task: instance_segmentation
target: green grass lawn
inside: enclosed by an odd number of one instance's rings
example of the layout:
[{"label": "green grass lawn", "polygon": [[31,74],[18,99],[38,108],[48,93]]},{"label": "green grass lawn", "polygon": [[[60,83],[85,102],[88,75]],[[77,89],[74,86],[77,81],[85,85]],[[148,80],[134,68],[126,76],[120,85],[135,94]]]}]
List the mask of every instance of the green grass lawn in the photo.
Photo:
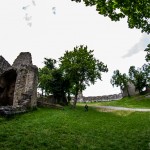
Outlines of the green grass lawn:
[{"label": "green grass lawn", "polygon": [[0,150],[54,150],[52,149],[61,150],[124,150],[146,150],[150,149],[150,113],[146,112],[130,112],[126,111],[106,112],[100,112],[96,109],[89,107],[89,112],[84,112],[84,106],[79,106],[74,110],[67,107],[63,110],[50,109],[46,108],[37,108],[39,110],[16,116],[15,118],[9,119],[0,118]]},{"label": "green grass lawn", "polygon": [[[143,95],[139,95],[135,96],[122,98],[121,100],[110,101],[106,102],[91,102],[87,104],[90,106],[118,106],[122,107],[137,108],[150,108],[150,98],[147,98]],[[85,103],[78,103],[78,105],[82,105],[81,106],[85,105]]]}]

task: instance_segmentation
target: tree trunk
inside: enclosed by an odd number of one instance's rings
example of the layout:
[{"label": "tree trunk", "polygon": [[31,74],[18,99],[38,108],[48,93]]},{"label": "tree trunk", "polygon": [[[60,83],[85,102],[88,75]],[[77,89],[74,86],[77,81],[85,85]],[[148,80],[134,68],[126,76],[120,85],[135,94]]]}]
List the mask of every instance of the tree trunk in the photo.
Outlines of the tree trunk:
[{"label": "tree trunk", "polygon": [[130,94],[127,86],[127,92],[129,98],[130,96]]},{"label": "tree trunk", "polygon": [[70,104],[71,99],[70,92],[68,90],[67,97],[68,104]]},{"label": "tree trunk", "polygon": [[64,106],[67,105],[68,105],[67,99],[65,93],[63,93],[62,96],[62,102]]},{"label": "tree trunk", "polygon": [[77,107],[76,106],[78,93],[78,89],[75,94],[74,103],[73,104],[73,108]]},{"label": "tree trunk", "polygon": [[77,96],[75,95],[73,106],[74,109],[76,106],[77,100]]}]

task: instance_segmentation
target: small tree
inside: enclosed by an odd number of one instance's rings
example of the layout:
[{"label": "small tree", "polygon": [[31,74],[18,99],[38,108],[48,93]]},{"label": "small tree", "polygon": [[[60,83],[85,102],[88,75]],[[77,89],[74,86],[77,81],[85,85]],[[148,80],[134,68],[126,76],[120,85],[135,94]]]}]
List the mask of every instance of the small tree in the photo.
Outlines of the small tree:
[{"label": "small tree", "polygon": [[98,78],[99,79],[101,80],[101,72],[107,72],[108,70],[107,66],[102,63],[104,62],[101,62],[95,58],[94,59],[93,50],[88,50],[87,46],[83,47],[85,46],[82,45],[78,47],[75,47],[73,51],[66,51],[63,57],[60,58],[60,63],[61,61],[60,67],[63,71],[65,78],[69,79],[72,93],[75,95],[74,106],[75,107],[76,105],[78,92],[80,91],[81,93],[85,88],[86,90],[86,86],[89,86],[91,82],[91,84],[94,84]]},{"label": "small tree", "polygon": [[[47,58],[43,58],[45,59],[44,62],[45,66],[43,68],[39,69],[39,88],[41,88],[42,92],[42,96],[43,94],[43,90],[46,96],[50,95],[48,94],[53,94],[56,101],[56,102],[64,105],[68,104],[69,99],[70,101],[70,96],[68,90],[70,86],[70,81],[68,79],[64,78],[62,70],[60,68],[56,68],[55,63],[56,65],[56,61],[55,59]],[[66,93],[68,94],[67,99],[66,97]]]},{"label": "small tree", "polygon": [[48,81],[52,78],[51,74],[51,70],[45,66],[43,68],[39,68],[38,73],[38,87],[40,88],[42,92],[42,97],[44,92],[46,94],[44,95],[49,95],[50,91],[49,86],[49,82]]},{"label": "small tree", "polygon": [[110,81],[113,86],[117,86],[118,88],[118,85],[123,92],[123,89],[126,89],[129,97],[130,95],[128,88],[128,84],[129,80],[128,76],[124,73],[125,74],[121,74],[119,70],[116,70],[112,73],[114,73],[112,77],[111,81]]}]

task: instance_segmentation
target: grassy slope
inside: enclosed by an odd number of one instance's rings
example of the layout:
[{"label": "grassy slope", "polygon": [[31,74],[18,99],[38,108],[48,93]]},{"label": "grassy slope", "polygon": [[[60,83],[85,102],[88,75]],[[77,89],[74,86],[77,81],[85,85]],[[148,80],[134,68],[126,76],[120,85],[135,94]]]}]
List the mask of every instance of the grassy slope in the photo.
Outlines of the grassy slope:
[{"label": "grassy slope", "polygon": [[48,150],[46,149],[53,150],[53,149],[60,150],[72,150],[76,149],[85,150],[91,149],[100,150],[113,150],[128,149],[133,150],[137,149],[144,150],[149,149],[150,137],[150,113],[126,112],[117,111],[112,113],[108,112],[100,112],[90,107],[88,112],[84,112],[83,106],[78,106],[76,110],[73,110],[67,107],[63,110],[56,110],[52,109],[40,108],[36,111],[21,115],[18,116],[13,119],[7,120],[0,118],[0,149],[3,150]]},{"label": "grassy slope", "polygon": [[[142,96],[138,96],[130,97],[131,98],[126,97],[120,100],[115,101],[103,102],[98,102],[88,103],[89,107],[91,104],[91,106],[95,105],[99,106],[97,105],[102,106],[119,106],[123,107],[136,108],[150,108],[150,98],[146,98],[145,96],[141,95]],[[78,103],[78,105],[85,105],[85,103]]]}]

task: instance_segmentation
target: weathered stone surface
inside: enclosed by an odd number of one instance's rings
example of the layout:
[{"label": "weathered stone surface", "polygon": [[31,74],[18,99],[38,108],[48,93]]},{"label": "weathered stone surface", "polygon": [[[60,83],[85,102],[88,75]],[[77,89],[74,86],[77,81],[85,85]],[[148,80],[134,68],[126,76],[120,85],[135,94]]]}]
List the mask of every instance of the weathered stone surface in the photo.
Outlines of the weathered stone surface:
[{"label": "weathered stone surface", "polygon": [[[90,96],[86,97],[84,96],[80,93],[80,95],[78,97],[78,102],[96,102],[105,101],[118,100],[122,98],[122,94],[121,93],[119,94],[108,95],[98,96]],[[74,98],[71,99],[74,100]]]},{"label": "weathered stone surface", "polygon": [[[32,58],[30,53],[28,52],[22,52],[16,59],[13,64],[12,67],[1,55],[0,58],[0,106],[4,106],[9,107],[7,106],[12,106],[14,110],[14,108],[18,108],[19,107],[24,108],[33,107],[37,106],[37,82],[38,68],[34,65],[32,63]],[[15,112],[10,110],[10,114],[12,112],[14,113]],[[4,110],[3,108],[1,111],[1,113],[3,109]]]},{"label": "weathered stone surface", "polygon": [[0,109],[0,115],[6,117],[10,117],[17,114],[24,113],[27,111],[25,107],[20,107],[6,106],[1,106]]},{"label": "weathered stone surface", "polygon": [[32,58],[31,53],[27,52],[21,52],[19,56],[14,60],[16,61],[14,61],[12,66],[15,68],[19,68],[23,66],[23,65],[27,66],[32,65]]},{"label": "weathered stone surface", "polygon": [[[14,101],[13,105],[16,106],[19,104],[20,105],[22,105],[26,103],[27,107],[33,107],[37,105],[36,103],[38,102],[36,102],[37,96],[37,77],[38,71],[37,67],[32,65],[28,66],[22,65],[22,67],[16,72],[18,72],[15,88],[14,97]],[[27,99],[28,103],[24,101]]]},{"label": "weathered stone surface", "polygon": [[4,72],[10,68],[11,68],[11,65],[2,57],[4,56],[0,56],[0,75]]},{"label": "weathered stone surface", "polygon": [[127,89],[123,89],[122,93],[123,97],[128,96],[128,93],[129,91],[129,95],[132,96],[140,93],[137,91],[136,90],[134,84],[130,82],[128,82],[128,92],[127,91]]}]

